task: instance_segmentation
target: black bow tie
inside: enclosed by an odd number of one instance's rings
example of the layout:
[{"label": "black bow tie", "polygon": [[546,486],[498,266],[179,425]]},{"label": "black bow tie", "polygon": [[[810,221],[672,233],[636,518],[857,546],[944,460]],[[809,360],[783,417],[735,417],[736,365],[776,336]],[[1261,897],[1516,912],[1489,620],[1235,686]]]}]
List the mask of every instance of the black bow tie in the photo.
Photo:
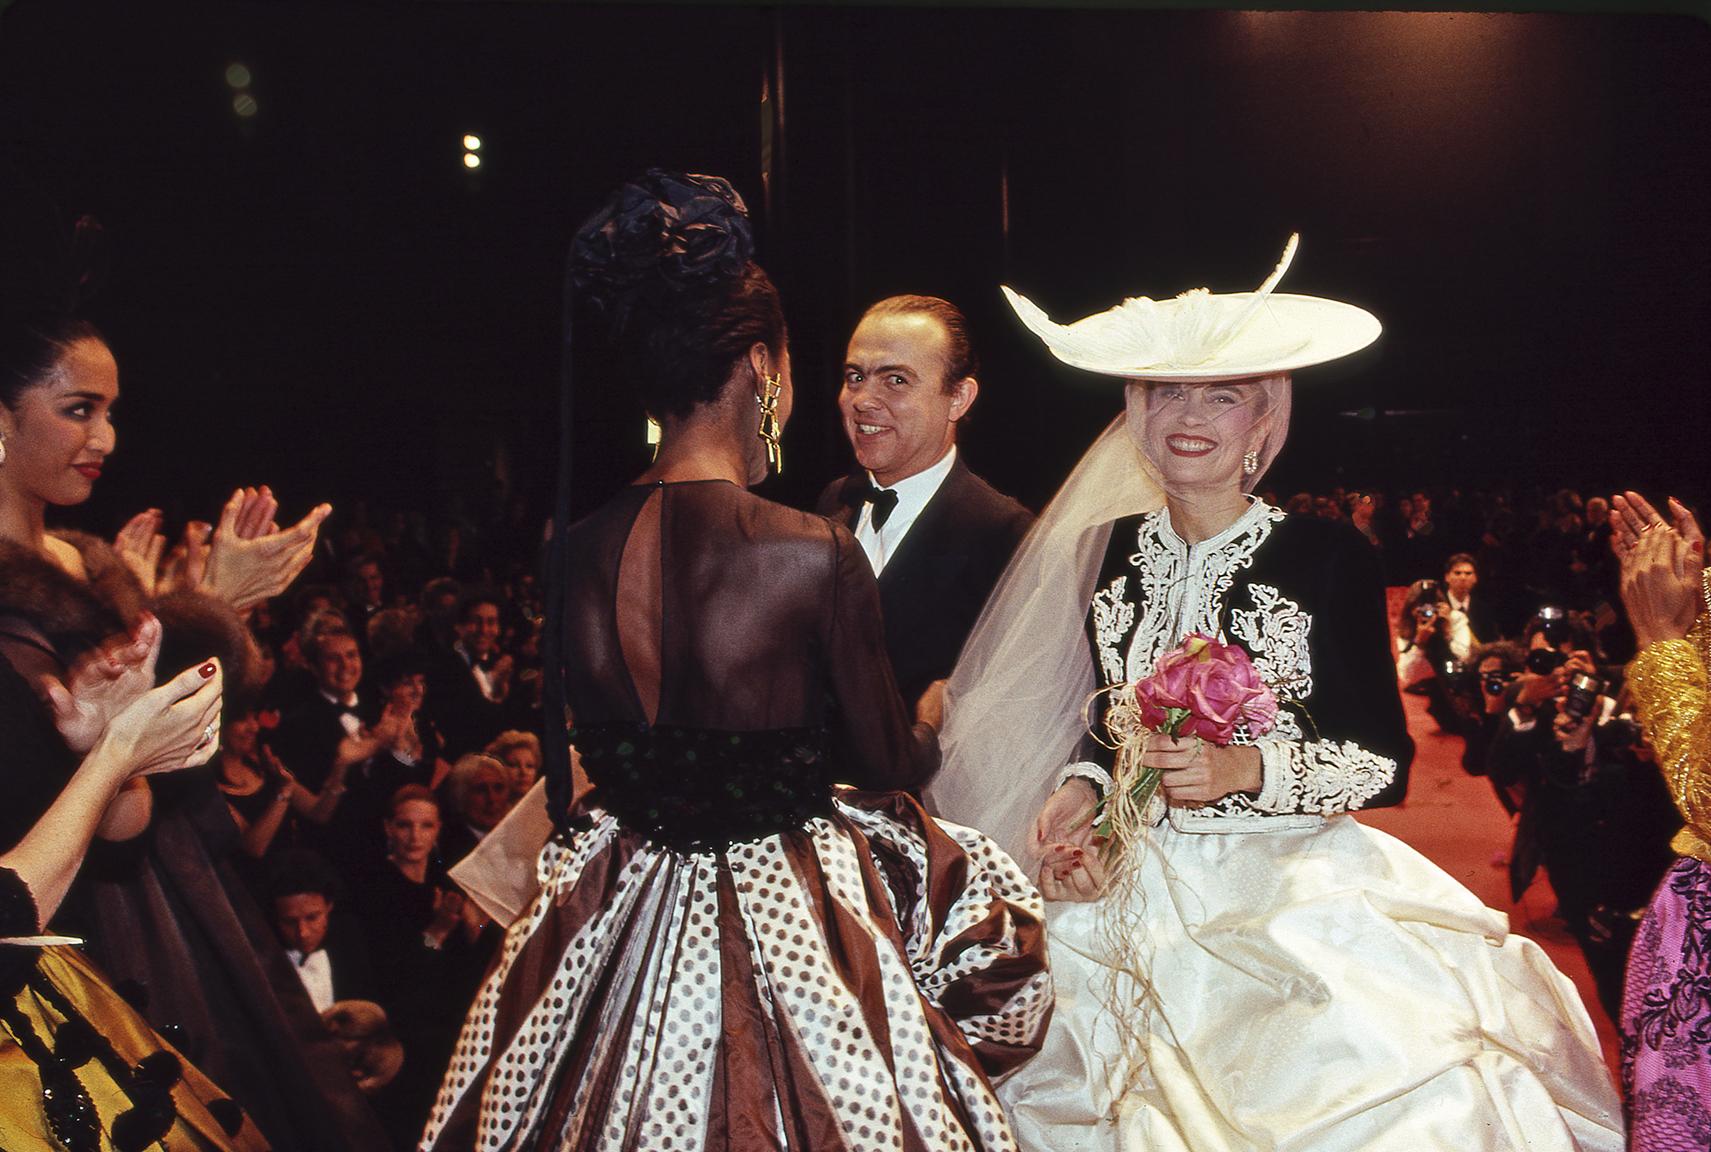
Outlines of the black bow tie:
[{"label": "black bow tie", "polygon": [[873,504],[872,525],[877,530],[882,528],[897,505],[899,497],[894,489],[882,489],[870,484],[848,487],[844,496],[845,502],[858,510],[863,504]]}]

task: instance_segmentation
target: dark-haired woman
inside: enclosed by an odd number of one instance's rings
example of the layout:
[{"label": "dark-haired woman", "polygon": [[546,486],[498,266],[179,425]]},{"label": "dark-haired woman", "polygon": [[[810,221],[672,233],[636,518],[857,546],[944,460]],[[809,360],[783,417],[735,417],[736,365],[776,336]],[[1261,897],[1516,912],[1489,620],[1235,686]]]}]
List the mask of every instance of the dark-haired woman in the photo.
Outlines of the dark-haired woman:
[{"label": "dark-haired woman", "polygon": [[881,790],[917,787],[938,761],[934,728],[909,722],[884,653],[875,579],[847,529],[752,496],[792,405],[790,369],[778,293],[750,258],[748,220],[724,180],[653,173],[626,187],[577,237],[576,283],[605,307],[662,435],[655,465],[595,513],[563,531],[563,618],[561,663],[580,756],[594,792],[566,812],[563,764],[548,773],[561,831],[539,856],[540,893],[515,924],[471,1012],[423,1144],[427,1148],[1010,1149],[1014,1141],[987,1078],[1023,1061],[1035,1047],[1049,997],[1037,892],[988,840],[966,829],[934,823],[905,795],[837,791],[835,781]]},{"label": "dark-haired woman", "polygon": [[[327,511],[323,506],[290,530],[240,540],[241,493],[228,505],[198,592],[183,590],[154,602],[130,565],[106,544],[81,534],[48,532],[47,508],[77,505],[89,497],[116,440],[111,413],[119,392],[117,364],[95,327],[45,307],[9,310],[0,322],[0,725],[11,751],[0,794],[8,819],[28,824],[58,793],[87,743],[66,694],[53,687],[81,675],[108,650],[122,654],[113,692],[151,677],[152,667],[134,656],[165,620],[162,650],[196,646],[195,660],[220,647],[238,685],[248,637],[232,610],[289,582]],[[228,1088],[275,1143],[334,1149],[359,1146],[376,1125],[265,921],[226,857],[237,848],[238,834],[210,774],[127,784],[109,807],[99,833],[113,843],[96,852],[59,923],[87,937],[90,955],[158,1029],[174,1026],[188,1056]]]}]

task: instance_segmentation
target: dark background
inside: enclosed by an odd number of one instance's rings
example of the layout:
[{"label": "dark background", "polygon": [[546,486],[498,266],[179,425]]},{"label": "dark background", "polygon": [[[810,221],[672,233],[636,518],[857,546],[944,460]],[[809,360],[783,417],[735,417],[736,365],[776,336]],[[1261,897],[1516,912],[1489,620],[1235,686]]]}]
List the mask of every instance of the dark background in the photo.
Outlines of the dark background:
[{"label": "dark background", "polygon": [[[1303,245],[1283,290],[1339,296],[1373,309],[1387,326],[1375,349],[1300,378],[1293,436],[1267,487],[1498,485],[1703,491],[1711,306],[1711,28],[1693,16],[570,6],[557,4],[139,3],[20,0],[0,11],[0,156],[47,188],[67,215],[94,212],[106,226],[110,272],[93,308],[122,364],[121,446],[94,501],[71,518],[104,530],[145,504],[208,515],[234,483],[273,483],[293,513],[324,497],[474,512],[507,494],[542,501],[553,465],[562,261],[572,232],[618,181],[652,164],[727,175],[749,200],[791,321],[798,403],[775,496],[802,503],[849,461],[833,406],[845,336],[865,304],[896,291],[944,294],[970,313],[986,367],[966,454],[996,484],[1038,507],[1118,404],[1117,383],[1058,366],[1007,312],[996,285],[1009,282],[1063,321],[1108,307],[1125,295],[1255,287],[1295,229]],[[586,506],[646,463],[639,404],[596,357],[579,369],[578,502]],[[255,117],[237,117],[224,73],[236,61],[251,70]],[[461,166],[463,133],[483,136],[481,169]]]}]

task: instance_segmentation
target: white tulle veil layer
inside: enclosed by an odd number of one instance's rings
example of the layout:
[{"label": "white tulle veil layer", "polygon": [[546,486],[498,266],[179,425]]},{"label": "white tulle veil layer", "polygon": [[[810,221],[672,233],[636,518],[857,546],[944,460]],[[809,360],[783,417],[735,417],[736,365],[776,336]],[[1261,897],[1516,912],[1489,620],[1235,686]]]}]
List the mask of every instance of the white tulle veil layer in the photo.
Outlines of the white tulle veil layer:
[{"label": "white tulle veil layer", "polygon": [[[947,687],[942,768],[925,792],[935,814],[983,830],[1029,869],[1034,858],[1026,848],[1027,831],[1073,753],[1085,728],[1086,704],[1097,685],[1084,627],[1088,607],[1115,519],[1162,508],[1167,496],[1160,471],[1142,452],[1147,408],[1144,383],[1132,380],[1125,390],[1125,409],[1090,446],[1022,543],[977,620]],[[1257,471],[1245,481],[1250,491],[1281,450],[1287,435],[1292,395],[1290,376],[1281,373],[1260,379],[1268,428]]]}]

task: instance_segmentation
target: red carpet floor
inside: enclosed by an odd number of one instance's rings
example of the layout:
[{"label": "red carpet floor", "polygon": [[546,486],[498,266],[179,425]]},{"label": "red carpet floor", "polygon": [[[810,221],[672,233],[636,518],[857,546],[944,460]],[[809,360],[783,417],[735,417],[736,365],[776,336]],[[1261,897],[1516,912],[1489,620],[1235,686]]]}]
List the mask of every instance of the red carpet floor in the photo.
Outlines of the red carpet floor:
[{"label": "red carpet floor", "polygon": [[1542,872],[1518,904],[1510,899],[1506,858],[1512,837],[1509,820],[1485,779],[1469,776],[1460,768],[1461,740],[1440,733],[1425,712],[1422,697],[1404,695],[1410,730],[1418,746],[1406,802],[1398,807],[1360,815],[1362,821],[1400,838],[1440,866],[1475,893],[1486,905],[1509,915],[1511,930],[1536,940],[1579,989],[1599,1034],[1613,1075],[1616,1067],[1617,1047],[1615,1027],[1598,1003],[1592,980],[1577,945],[1553,914],[1556,900]]}]

